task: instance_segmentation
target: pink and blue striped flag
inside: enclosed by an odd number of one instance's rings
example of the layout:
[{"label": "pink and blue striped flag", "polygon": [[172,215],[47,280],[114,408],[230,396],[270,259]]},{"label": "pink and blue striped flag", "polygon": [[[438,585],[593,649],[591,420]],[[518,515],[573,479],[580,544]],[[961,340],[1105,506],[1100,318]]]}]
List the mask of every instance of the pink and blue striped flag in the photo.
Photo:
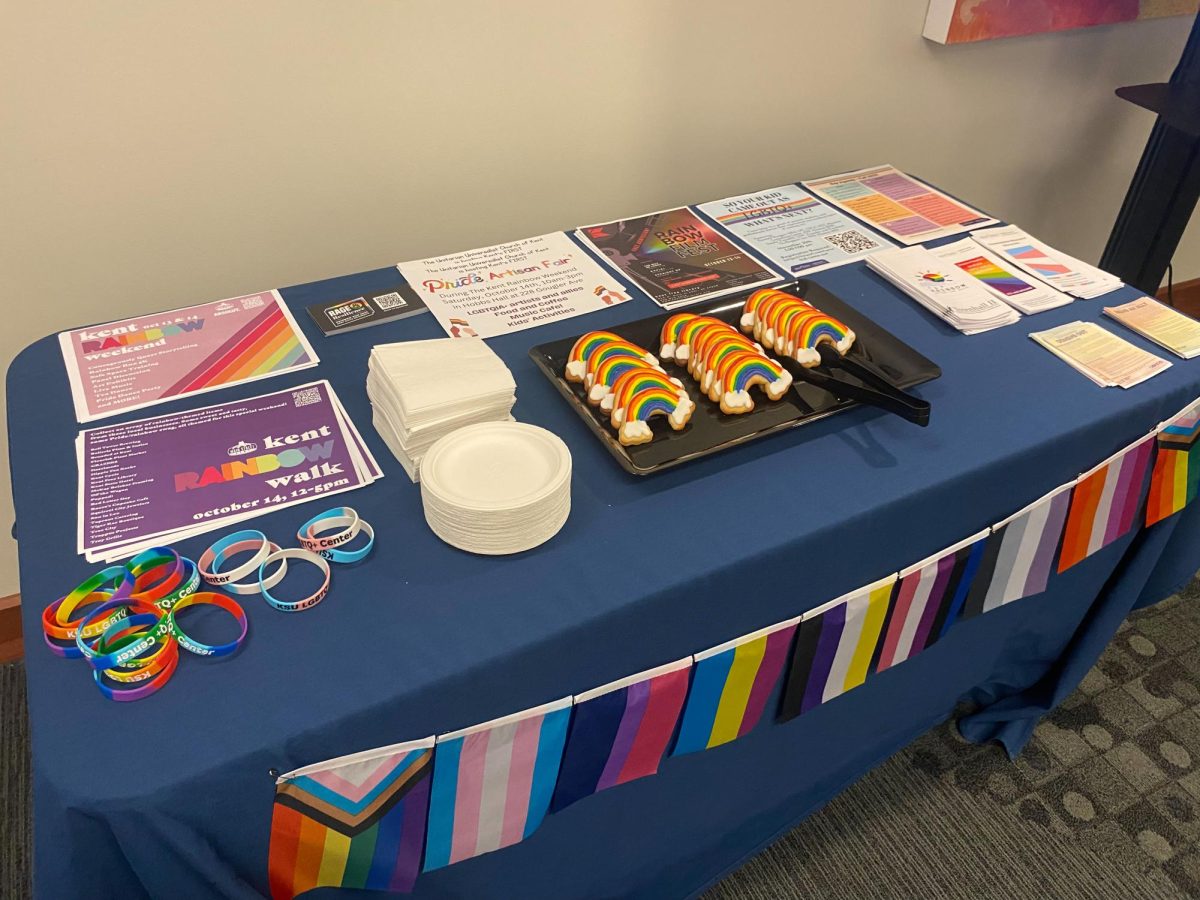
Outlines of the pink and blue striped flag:
[{"label": "pink and blue striped flag", "polygon": [[561,810],[578,800],[602,790],[656,773],[674,733],[688,689],[692,660],[690,656],[682,660],[626,678],[576,696],[573,718],[551,807],[553,811]]},{"label": "pink and blue striped flag", "polygon": [[571,707],[570,696],[546,705],[438,737],[435,751],[423,871],[430,871],[514,844],[534,833],[545,816],[558,775]]},{"label": "pink and blue striped flag", "polygon": [[679,755],[712,748],[744,736],[758,724],[786,664],[799,619],[797,617],[694,655],[692,680],[679,732],[671,755]]},{"label": "pink and blue striped flag", "polygon": [[931,557],[901,571],[887,620],[884,626],[884,636],[875,669],[878,673],[915,656],[933,644],[955,624],[962,610],[983,556],[990,529],[986,529]]}]

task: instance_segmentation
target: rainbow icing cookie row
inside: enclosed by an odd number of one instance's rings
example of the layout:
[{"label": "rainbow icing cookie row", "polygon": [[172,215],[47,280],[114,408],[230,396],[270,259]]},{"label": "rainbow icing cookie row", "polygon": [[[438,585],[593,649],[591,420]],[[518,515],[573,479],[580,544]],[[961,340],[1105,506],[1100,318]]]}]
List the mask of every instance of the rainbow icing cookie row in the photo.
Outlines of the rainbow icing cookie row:
[{"label": "rainbow icing cookie row", "polygon": [[610,423],[618,432],[618,439],[624,445],[642,444],[653,440],[653,432],[647,420],[656,415],[665,416],[673,430],[679,431],[685,427],[695,409],[695,405],[679,380],[667,376],[652,353],[610,332],[591,332],[580,337],[569,354],[564,376],[568,381],[583,384],[589,402],[610,413]]},{"label": "rainbow icing cookie row", "polygon": [[739,414],[751,411],[755,407],[749,389],[757,384],[771,400],[779,400],[792,384],[792,376],[779,363],[763,354],[761,346],[750,341],[731,326],[713,317],[682,313],[671,316],[664,324],[661,335],[660,356],[687,365],[690,374],[710,398],[727,414]]},{"label": "rainbow icing cookie row", "polygon": [[810,368],[821,364],[821,358],[816,348],[822,343],[829,343],[842,355],[849,351],[855,340],[854,332],[843,323],[791,294],[774,289],[762,289],[755,292],[747,299],[740,322],[742,329],[764,344]]}]

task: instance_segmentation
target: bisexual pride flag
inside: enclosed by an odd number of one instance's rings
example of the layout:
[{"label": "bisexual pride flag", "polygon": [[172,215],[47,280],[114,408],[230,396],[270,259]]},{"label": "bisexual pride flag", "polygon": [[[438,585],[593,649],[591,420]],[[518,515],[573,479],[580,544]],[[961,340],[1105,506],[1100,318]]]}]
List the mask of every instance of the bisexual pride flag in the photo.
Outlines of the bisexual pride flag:
[{"label": "bisexual pride flag", "polygon": [[429,810],[424,871],[430,871],[514,844],[534,833],[544,819],[558,774],[571,708],[571,697],[438,737]]},{"label": "bisexual pride flag", "polygon": [[672,756],[713,748],[739,738],[756,727],[779,680],[790,653],[793,638],[801,618],[796,617],[694,655],[692,682]]},{"label": "bisexual pride flag", "polygon": [[781,706],[780,721],[787,721],[860,685],[865,681],[884,625],[897,576],[893,575],[838,598],[808,612],[802,617]]},{"label": "bisexual pride flag", "polygon": [[690,656],[682,660],[631,676],[576,696],[574,713],[551,809],[557,812],[580,799],[605,789],[656,773],[673,735],[687,694],[692,660]]},{"label": "bisexual pride flag", "polygon": [[1067,483],[992,527],[980,566],[959,619],[966,619],[1046,590],[1050,573],[1053,568],[1070,502],[1072,485]]},{"label": "bisexual pride flag", "polygon": [[1152,525],[1181,510],[1200,493],[1200,401],[1197,401],[1175,417],[1159,426],[1157,438],[1157,454],[1151,478],[1151,485],[1147,502],[1146,525]]},{"label": "bisexual pride flag", "polygon": [[409,893],[420,870],[430,792],[434,737],[429,738],[342,757],[295,770],[277,778],[268,859],[270,893],[275,900],[287,900],[316,887],[360,888]]},{"label": "bisexual pride flag", "polygon": [[881,671],[911,658],[929,647],[952,627],[959,617],[984,554],[989,528],[927,559],[901,571],[884,631],[884,638],[875,671]]},{"label": "bisexual pride flag", "polygon": [[1078,478],[1073,489],[1063,537],[1057,570],[1062,573],[1084,559],[1129,533],[1135,523],[1148,468],[1155,444],[1155,435],[1149,435],[1111,457]]}]

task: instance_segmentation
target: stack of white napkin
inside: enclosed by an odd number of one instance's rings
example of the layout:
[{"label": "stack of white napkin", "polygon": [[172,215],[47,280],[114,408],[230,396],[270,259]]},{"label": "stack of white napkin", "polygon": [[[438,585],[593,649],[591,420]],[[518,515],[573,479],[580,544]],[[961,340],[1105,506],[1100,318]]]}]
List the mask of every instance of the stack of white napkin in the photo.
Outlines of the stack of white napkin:
[{"label": "stack of white napkin", "polygon": [[373,422],[378,432],[414,482],[419,480],[419,466],[424,453],[441,437],[465,425],[482,422],[511,420],[511,410],[515,402],[515,381],[505,364],[481,339],[449,338],[376,345],[371,352],[366,386],[373,408]]},{"label": "stack of white napkin", "polygon": [[995,297],[974,278],[920,245],[879,252],[867,257],[868,266],[930,311],[964,333],[973,334],[1016,322],[1021,317],[1011,306]]}]

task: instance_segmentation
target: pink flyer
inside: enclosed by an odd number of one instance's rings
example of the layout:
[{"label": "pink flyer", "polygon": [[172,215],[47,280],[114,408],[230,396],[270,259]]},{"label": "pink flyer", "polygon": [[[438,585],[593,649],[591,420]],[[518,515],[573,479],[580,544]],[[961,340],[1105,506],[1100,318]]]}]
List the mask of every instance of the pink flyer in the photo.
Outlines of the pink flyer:
[{"label": "pink flyer", "polygon": [[59,336],[78,421],[87,422],[180,397],[316,366],[318,358],[276,290],[249,295],[62,332]]}]

